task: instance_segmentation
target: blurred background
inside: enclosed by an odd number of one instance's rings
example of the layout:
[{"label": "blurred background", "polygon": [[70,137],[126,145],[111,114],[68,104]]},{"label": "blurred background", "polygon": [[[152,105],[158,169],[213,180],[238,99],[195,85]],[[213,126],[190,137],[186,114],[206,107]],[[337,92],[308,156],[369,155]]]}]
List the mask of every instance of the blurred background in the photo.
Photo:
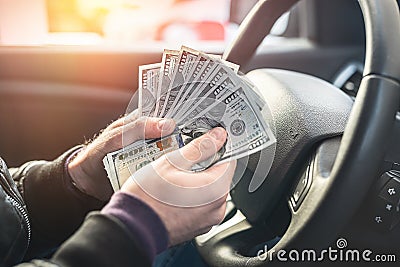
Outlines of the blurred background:
[{"label": "blurred background", "polygon": [[[234,37],[240,23],[257,0],[0,0],[0,154],[10,166],[17,166],[31,159],[53,159],[69,148],[90,139],[110,122],[125,113],[128,104],[138,87],[138,66],[146,64],[160,62],[163,48],[178,49],[184,45],[209,53],[222,54],[228,42]],[[291,52],[294,46],[309,47],[308,43],[300,38],[296,12],[291,11],[280,19],[274,27],[273,34],[268,37],[268,47],[265,51],[275,51],[288,46]],[[273,64],[274,60],[261,60],[250,66],[254,68],[265,62]]]},{"label": "blurred background", "polygon": [[[228,42],[232,39],[240,23],[246,14],[257,0],[236,1],[231,0],[89,0],[0,0],[0,40],[1,44],[18,45],[75,45],[128,44],[158,42],[179,43],[183,41],[190,43],[201,41]],[[287,27],[288,16],[284,16],[274,29],[273,33],[280,36]]]}]

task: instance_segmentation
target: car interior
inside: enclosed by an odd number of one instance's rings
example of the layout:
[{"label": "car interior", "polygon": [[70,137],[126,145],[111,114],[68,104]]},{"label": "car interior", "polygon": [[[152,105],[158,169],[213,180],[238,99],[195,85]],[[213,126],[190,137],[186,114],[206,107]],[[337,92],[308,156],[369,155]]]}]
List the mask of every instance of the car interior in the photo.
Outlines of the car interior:
[{"label": "car interior", "polygon": [[[326,248],[372,250],[371,261],[400,261],[400,20],[398,0],[263,0],[257,1],[229,0],[229,23],[241,24],[229,41],[206,41],[189,43],[196,49],[215,54],[240,65],[240,70],[257,88],[271,110],[277,143],[272,166],[268,173],[262,167],[271,151],[267,149],[238,161],[238,172],[240,180],[231,192],[224,221],[209,232],[196,238],[197,249],[208,266],[273,266],[280,261],[278,251],[313,249],[319,253],[316,259],[302,260],[303,265],[318,260],[318,256]],[[125,113],[127,107],[138,86],[138,66],[161,61],[162,50],[170,43],[159,40],[147,45],[127,41],[121,45],[8,44],[1,29],[8,24],[0,17],[0,153],[9,166],[18,166],[32,159],[53,159],[72,146],[91,140],[100,130]],[[268,34],[282,16],[286,17],[284,29],[277,34]],[[258,177],[263,183],[252,189],[252,184]],[[286,264],[298,264],[299,259],[290,259]],[[5,1],[0,1],[0,9],[6,9]]]}]

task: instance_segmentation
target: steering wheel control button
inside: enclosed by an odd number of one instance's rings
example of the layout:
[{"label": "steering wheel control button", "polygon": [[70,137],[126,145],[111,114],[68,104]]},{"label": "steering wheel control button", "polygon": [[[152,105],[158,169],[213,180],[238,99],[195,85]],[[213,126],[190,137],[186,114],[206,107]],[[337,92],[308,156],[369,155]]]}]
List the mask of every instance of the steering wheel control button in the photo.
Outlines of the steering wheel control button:
[{"label": "steering wheel control button", "polygon": [[400,180],[399,180],[396,178],[392,177],[381,190],[379,194],[379,196],[388,201],[392,203],[399,203],[400,199]]},{"label": "steering wheel control button", "polygon": [[307,183],[308,183],[307,174],[303,174],[300,181],[297,185],[293,193],[292,198],[295,203],[298,203],[299,200],[303,194],[306,189]]},{"label": "steering wheel control button", "polygon": [[394,222],[396,211],[396,205],[393,203],[382,198],[383,197],[378,197],[373,205],[372,214],[371,212],[372,218],[372,222],[377,229],[381,231],[387,231],[391,229]]},{"label": "steering wheel control button", "polygon": [[386,217],[393,217],[395,212],[396,212],[396,204],[385,200],[386,199],[378,198],[376,210],[378,212]]},{"label": "steering wheel control button", "polygon": [[377,216],[375,217],[375,221],[378,225],[379,224],[383,223],[382,217],[381,216]]},{"label": "steering wheel control button", "polygon": [[373,223],[376,230],[380,232],[386,232],[390,230],[391,228],[391,219],[388,218],[384,216],[377,214],[378,215],[373,216]]},{"label": "steering wheel control button", "polygon": [[290,202],[294,210],[296,212],[304,199],[311,185],[312,179],[311,180],[310,170],[310,166],[309,164],[306,170],[301,177],[297,184],[294,188],[293,192],[290,198]]},{"label": "steering wheel control button", "polygon": [[377,187],[378,190],[374,198],[370,199],[369,220],[375,229],[380,232],[387,232],[393,229],[400,221],[400,178],[395,171],[391,170],[383,174],[378,182]]}]

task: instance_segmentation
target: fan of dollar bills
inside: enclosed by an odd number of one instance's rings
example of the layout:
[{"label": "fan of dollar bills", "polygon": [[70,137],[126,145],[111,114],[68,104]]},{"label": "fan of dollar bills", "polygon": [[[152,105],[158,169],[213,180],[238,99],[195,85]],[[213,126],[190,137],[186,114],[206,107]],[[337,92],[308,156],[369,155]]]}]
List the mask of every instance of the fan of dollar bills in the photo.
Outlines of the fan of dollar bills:
[{"label": "fan of dollar bills", "polygon": [[173,134],[159,139],[143,140],[130,144],[125,145],[121,150],[110,153],[103,160],[110,181],[114,190],[119,190],[123,183],[139,169],[167,153],[181,147],[215,127],[224,127],[228,134],[227,141],[224,146],[214,157],[194,166],[192,171],[200,171],[216,163],[243,157],[261,150],[273,144],[276,140],[269,126],[262,115],[262,111],[265,106],[265,102],[255,91],[252,85],[242,76],[238,74],[239,66],[224,60],[217,56],[203,53],[183,46],[180,51],[172,50],[164,50],[161,63],[139,66],[139,96],[138,111],[141,115],[168,118],[172,118],[176,121],[177,127]]}]

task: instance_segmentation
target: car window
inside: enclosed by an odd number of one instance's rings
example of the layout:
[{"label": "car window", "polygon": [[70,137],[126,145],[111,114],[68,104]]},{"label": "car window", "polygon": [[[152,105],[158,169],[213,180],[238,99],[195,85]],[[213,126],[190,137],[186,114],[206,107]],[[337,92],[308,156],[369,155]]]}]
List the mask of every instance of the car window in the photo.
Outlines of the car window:
[{"label": "car window", "polygon": [[[172,45],[206,43],[224,45],[234,37],[239,24],[245,15],[257,1],[251,0],[112,0],[0,0],[0,43],[4,45],[34,45],[38,44],[51,45],[130,45],[156,43],[168,43]],[[273,33],[279,35],[283,34],[288,25],[288,13],[274,26]]]}]

